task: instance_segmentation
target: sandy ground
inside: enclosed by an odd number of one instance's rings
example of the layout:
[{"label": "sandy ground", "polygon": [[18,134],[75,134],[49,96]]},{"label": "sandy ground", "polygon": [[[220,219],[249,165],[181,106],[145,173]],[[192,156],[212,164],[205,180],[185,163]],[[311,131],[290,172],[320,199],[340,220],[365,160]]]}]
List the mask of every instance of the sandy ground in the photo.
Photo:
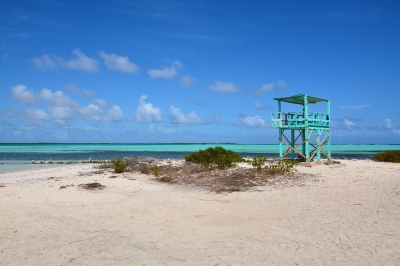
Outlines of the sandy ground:
[{"label": "sandy ground", "polygon": [[[92,165],[72,165],[64,167],[12,173],[0,175],[0,183],[6,186],[0,188],[0,265],[400,265],[400,164],[380,163],[369,161],[342,161],[339,165],[308,167],[297,167],[297,171],[314,175],[318,178],[298,186],[264,186],[252,191],[217,194],[194,188],[158,182],[146,175],[128,173],[109,179],[110,174],[93,174]],[[77,185],[97,181],[106,186],[103,190],[85,190]]]}]

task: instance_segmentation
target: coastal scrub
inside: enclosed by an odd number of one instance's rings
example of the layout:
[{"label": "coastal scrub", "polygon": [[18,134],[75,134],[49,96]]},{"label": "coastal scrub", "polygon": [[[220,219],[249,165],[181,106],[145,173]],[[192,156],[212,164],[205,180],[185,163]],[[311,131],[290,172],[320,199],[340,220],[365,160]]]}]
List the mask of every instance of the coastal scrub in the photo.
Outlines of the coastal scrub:
[{"label": "coastal scrub", "polygon": [[209,168],[212,164],[216,164],[218,168],[222,170],[234,166],[234,163],[243,161],[242,157],[231,150],[227,150],[219,146],[214,148],[210,147],[205,150],[201,150],[189,154],[184,156],[185,161],[188,162],[198,163],[202,165],[203,168]]},{"label": "coastal scrub", "polygon": [[373,161],[383,162],[387,162],[400,163],[400,150],[390,150],[388,151],[375,154],[372,158]]}]

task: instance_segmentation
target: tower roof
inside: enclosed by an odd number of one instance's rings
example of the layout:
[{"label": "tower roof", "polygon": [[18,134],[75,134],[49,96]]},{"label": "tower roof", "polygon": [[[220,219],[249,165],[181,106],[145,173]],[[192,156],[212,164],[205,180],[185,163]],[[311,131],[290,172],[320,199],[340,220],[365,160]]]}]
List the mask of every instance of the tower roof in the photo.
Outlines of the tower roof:
[{"label": "tower roof", "polygon": [[280,98],[272,98],[275,100],[291,103],[303,105],[304,103],[304,97],[306,96],[307,98],[307,102],[309,103],[328,102],[328,100],[320,98],[309,96],[303,94],[298,94],[292,96]]}]

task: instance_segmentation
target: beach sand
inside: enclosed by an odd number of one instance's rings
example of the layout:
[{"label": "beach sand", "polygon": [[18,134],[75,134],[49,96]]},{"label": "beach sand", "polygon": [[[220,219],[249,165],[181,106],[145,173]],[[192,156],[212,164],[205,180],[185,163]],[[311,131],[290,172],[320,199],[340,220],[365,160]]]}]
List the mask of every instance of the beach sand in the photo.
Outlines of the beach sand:
[{"label": "beach sand", "polygon": [[[147,175],[127,173],[121,174],[97,173],[91,164],[70,165],[63,167],[0,174],[0,183],[6,187],[0,187],[0,265],[328,265],[400,265],[400,164],[374,162],[367,160],[354,161],[340,160],[341,164],[306,167],[296,167],[298,172],[317,177],[292,186],[263,186],[249,191],[218,194],[199,188],[162,183]],[[92,182],[100,182],[106,188],[99,190],[87,190],[78,185]],[[118,177],[110,178],[110,174]]]}]

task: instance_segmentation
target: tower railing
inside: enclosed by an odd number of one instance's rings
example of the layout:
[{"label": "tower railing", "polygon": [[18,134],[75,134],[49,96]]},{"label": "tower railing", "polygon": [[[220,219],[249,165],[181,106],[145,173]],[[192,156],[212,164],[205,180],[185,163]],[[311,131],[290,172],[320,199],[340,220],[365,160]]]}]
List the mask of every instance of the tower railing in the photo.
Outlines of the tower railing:
[{"label": "tower railing", "polygon": [[330,122],[329,115],[323,113],[313,112],[309,112],[305,118],[304,112],[297,112],[299,113],[291,112],[273,112],[271,115],[271,124],[272,128],[296,128],[308,126],[309,127],[330,127]]}]

